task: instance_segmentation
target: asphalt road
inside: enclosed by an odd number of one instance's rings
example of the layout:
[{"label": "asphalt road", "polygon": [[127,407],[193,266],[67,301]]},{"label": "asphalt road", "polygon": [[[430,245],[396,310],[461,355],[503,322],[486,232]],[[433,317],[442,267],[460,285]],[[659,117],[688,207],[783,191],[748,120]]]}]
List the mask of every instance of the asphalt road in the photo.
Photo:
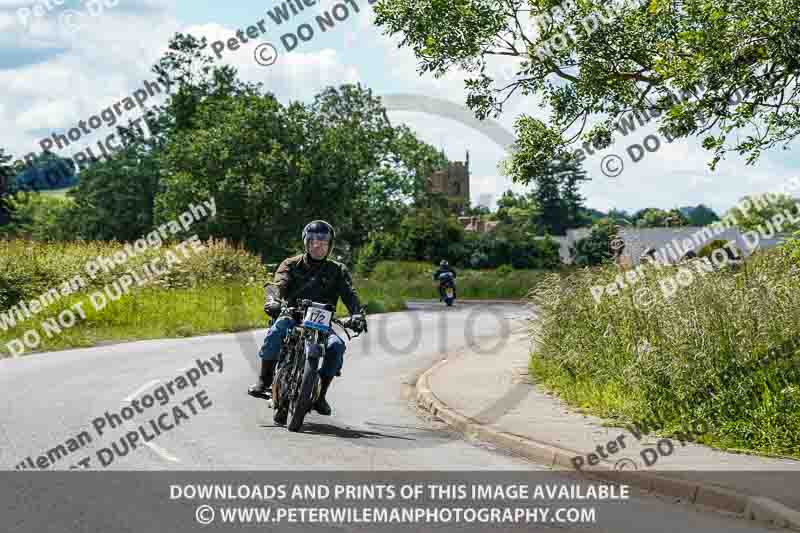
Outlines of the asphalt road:
[{"label": "asphalt road", "polygon": [[[34,463],[60,443],[67,450],[72,438],[73,450],[49,464],[47,470],[65,470],[84,463],[97,470],[158,471],[317,471],[321,470],[478,471],[553,472],[549,469],[484,445],[467,443],[441,423],[416,408],[412,392],[416,377],[446,354],[468,349],[479,352],[500,349],[511,332],[524,326],[528,311],[521,305],[462,305],[449,309],[433,304],[415,306],[412,311],[371,316],[369,333],[348,343],[342,377],[335,379],[328,396],[334,412],[329,418],[311,412],[300,434],[274,425],[268,403],[247,396],[245,390],[255,379],[256,350],[264,338],[265,330],[194,338],[147,341],[33,355],[17,359],[0,360],[0,387],[4,401],[0,403],[0,469],[12,470],[29,456]],[[655,497],[639,496],[600,521],[593,531],[764,531],[760,526]],[[173,385],[169,404],[152,406],[112,430],[106,425],[101,436],[95,426],[106,412],[117,413],[160,388],[166,392],[168,383]],[[124,435],[142,425],[152,434],[157,423],[146,425],[164,412],[164,424],[179,424],[125,454]],[[213,368],[215,357],[222,362],[222,371],[196,372],[195,387],[180,388],[179,376],[186,376],[198,359],[208,361],[207,369]],[[99,465],[98,452],[102,447],[112,451],[103,453],[108,465]],[[82,432],[93,441],[77,446]],[[177,418],[172,408],[178,404],[185,416]],[[553,473],[573,483],[568,473]],[[194,395],[192,404],[179,403]]]}]

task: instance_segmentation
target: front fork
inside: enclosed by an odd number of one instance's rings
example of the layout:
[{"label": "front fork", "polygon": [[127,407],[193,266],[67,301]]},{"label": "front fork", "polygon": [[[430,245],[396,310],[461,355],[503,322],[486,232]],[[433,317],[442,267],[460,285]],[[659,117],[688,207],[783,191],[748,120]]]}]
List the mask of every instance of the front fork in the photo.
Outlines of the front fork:
[{"label": "front fork", "polygon": [[[325,353],[325,347],[322,343],[320,338],[321,336],[320,332],[315,330],[310,337],[304,340],[305,346],[304,345],[305,355],[306,367],[310,367],[318,374],[320,362],[324,357]],[[310,404],[313,405],[318,399],[320,391],[320,380],[316,379]]]}]

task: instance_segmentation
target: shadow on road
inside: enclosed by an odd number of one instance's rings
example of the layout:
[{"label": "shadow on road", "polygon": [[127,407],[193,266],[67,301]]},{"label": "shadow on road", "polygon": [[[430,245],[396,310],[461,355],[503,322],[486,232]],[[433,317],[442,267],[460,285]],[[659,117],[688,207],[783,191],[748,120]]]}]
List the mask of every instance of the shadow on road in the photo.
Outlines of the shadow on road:
[{"label": "shadow on road", "polygon": [[302,430],[305,433],[316,435],[326,435],[348,439],[395,439],[411,441],[416,440],[412,438],[377,432],[361,430],[349,428],[343,428],[327,424],[305,423]]},{"label": "shadow on road", "polygon": [[[413,438],[370,431],[359,430],[350,428],[344,428],[328,424],[322,424],[309,422],[305,422],[302,427],[300,432],[311,435],[324,435],[347,439],[394,439],[410,441],[417,440]],[[265,428],[276,428],[285,430],[285,426],[273,424],[261,424],[260,427]]]}]

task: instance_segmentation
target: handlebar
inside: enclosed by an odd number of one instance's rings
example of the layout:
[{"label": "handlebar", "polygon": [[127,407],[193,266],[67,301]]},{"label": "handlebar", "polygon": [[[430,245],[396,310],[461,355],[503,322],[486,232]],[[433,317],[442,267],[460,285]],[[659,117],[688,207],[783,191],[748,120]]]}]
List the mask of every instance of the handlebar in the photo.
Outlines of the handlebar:
[{"label": "handlebar", "polygon": [[[350,326],[350,319],[356,314],[341,320],[334,317],[333,316],[330,323],[338,325],[344,329],[349,341],[350,340],[359,336],[366,331],[367,333],[366,324],[364,330],[359,330]],[[293,318],[301,313],[303,309],[309,307],[313,302],[305,299],[300,301],[302,305],[298,306],[289,307],[285,301],[281,300],[277,300],[276,303],[281,303],[281,311],[279,316],[289,316]],[[332,306],[326,305],[327,310],[333,311]],[[351,336],[349,332],[350,330],[356,334]]]}]

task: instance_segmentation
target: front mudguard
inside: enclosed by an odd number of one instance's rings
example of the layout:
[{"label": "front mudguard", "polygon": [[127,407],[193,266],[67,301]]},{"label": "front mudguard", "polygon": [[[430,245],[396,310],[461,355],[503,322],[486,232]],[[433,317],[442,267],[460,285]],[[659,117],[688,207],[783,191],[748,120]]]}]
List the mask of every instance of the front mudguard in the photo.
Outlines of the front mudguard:
[{"label": "front mudguard", "polygon": [[324,347],[320,344],[316,343],[306,340],[304,348],[305,350],[305,356],[307,362],[313,359],[315,360],[317,365],[319,364],[319,360],[324,357]]}]

